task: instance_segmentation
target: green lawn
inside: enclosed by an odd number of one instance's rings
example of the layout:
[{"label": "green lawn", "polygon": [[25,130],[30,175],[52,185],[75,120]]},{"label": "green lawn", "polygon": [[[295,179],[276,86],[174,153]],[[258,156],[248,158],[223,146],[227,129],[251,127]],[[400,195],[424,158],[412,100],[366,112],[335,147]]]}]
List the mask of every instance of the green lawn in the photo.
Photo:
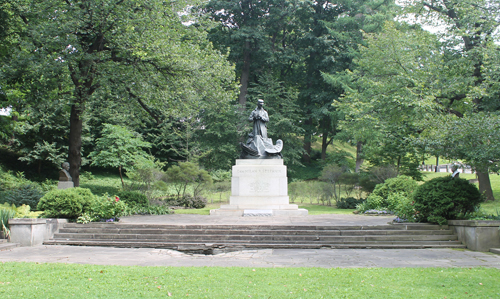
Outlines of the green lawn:
[{"label": "green lawn", "polygon": [[488,268],[335,268],[331,269],[319,268],[265,268],[215,267],[143,267],[66,264],[43,264],[10,262],[0,264],[0,298],[163,298],[167,297],[212,298],[500,298],[500,270]]}]

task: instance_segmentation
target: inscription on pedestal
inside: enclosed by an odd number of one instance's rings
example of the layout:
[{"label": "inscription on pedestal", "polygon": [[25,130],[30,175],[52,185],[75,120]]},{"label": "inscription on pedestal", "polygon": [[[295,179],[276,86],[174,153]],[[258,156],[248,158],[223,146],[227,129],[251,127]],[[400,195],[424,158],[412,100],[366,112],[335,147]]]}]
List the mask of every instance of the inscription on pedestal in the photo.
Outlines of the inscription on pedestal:
[{"label": "inscription on pedestal", "polygon": [[277,174],[277,175],[285,173],[285,170],[283,169],[236,169],[234,172],[234,174],[238,175],[253,174]]},{"label": "inscription on pedestal", "polygon": [[249,188],[250,186],[250,192],[257,193],[265,192],[269,192],[270,190],[270,183],[262,180],[256,180],[252,182],[251,181]]}]

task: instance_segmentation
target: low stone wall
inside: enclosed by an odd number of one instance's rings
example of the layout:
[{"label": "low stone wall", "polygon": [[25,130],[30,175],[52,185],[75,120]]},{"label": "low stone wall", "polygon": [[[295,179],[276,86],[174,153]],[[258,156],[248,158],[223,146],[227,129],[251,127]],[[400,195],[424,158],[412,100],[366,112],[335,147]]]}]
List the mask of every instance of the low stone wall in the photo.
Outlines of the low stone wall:
[{"label": "low stone wall", "polygon": [[486,252],[490,250],[490,248],[500,248],[500,221],[471,220],[449,220],[448,223],[449,227],[452,228],[457,235],[459,240],[471,250]]},{"label": "low stone wall", "polygon": [[10,242],[17,243],[21,246],[34,246],[41,245],[44,240],[52,238],[54,234],[59,230],[63,223],[67,223],[67,219],[48,219],[50,218],[43,219],[21,218],[9,219],[10,231]]}]

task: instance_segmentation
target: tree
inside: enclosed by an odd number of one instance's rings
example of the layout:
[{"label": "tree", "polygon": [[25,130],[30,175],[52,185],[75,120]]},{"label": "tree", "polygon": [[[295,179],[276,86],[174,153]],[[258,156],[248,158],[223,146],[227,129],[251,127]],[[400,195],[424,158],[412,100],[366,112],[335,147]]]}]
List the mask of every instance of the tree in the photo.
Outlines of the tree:
[{"label": "tree", "polygon": [[[436,117],[425,122],[426,129],[416,141],[416,144],[422,143],[429,151],[436,155],[442,156],[451,159],[459,159],[470,165],[475,169],[483,172],[500,170],[500,142],[498,138],[500,135],[500,117],[495,114],[480,112],[459,118],[453,115],[447,115]],[[487,200],[492,200],[493,196],[491,189],[483,190]]]},{"label": "tree", "polygon": [[89,154],[89,158],[92,159],[91,165],[109,167],[118,167],[119,173],[123,188],[124,186],[122,172],[122,168],[126,170],[132,168],[135,163],[139,160],[151,160],[149,155],[141,148],[150,148],[151,144],[142,140],[141,136],[124,127],[108,124],[104,124],[104,128],[102,132],[102,137],[96,139],[96,146],[95,150]]},{"label": "tree", "polygon": [[[500,0],[458,0],[454,1],[442,0],[431,1],[413,0],[403,1],[406,11],[415,15],[424,24],[431,24],[439,23],[444,27],[440,36],[444,41],[442,46],[448,51],[453,51],[457,54],[447,60],[448,64],[461,64],[467,66],[466,72],[462,73],[463,83],[457,90],[448,89],[440,97],[441,103],[446,110],[449,106],[458,105],[469,106],[468,113],[475,113],[483,111],[498,111],[500,104],[498,100],[498,70],[494,65],[499,63],[491,63],[491,59],[498,61],[498,46],[494,42],[499,42],[498,31],[500,24],[498,12],[500,8]],[[494,200],[490,182],[488,169],[477,169],[480,191],[487,194],[489,200]],[[465,113],[456,113],[449,111],[462,118]]]},{"label": "tree", "polygon": [[44,84],[47,88],[28,90],[31,97],[44,100],[44,95],[54,94],[65,99],[71,104],[68,157],[75,186],[79,186],[79,169],[81,164],[82,130],[85,107],[94,99],[114,99],[125,98],[136,103],[152,117],[160,120],[151,107],[156,105],[159,109],[173,113],[178,103],[206,100],[228,101],[226,91],[232,84],[232,68],[221,54],[213,49],[210,43],[206,41],[205,33],[196,26],[183,25],[178,13],[187,3],[150,0],[140,2],[129,0],[55,1],[57,0],[33,2],[26,6],[18,6],[14,15],[21,20],[29,33],[22,39],[22,47],[12,49],[19,58],[3,68],[7,69],[14,64],[25,63],[35,71],[32,80],[23,84],[36,86]]},{"label": "tree", "polygon": [[[347,115],[342,127],[354,132],[352,135],[359,140],[363,140],[365,157],[373,164],[379,166],[390,164],[397,165],[398,171],[413,176],[419,174],[416,170],[422,149],[411,143],[409,138],[419,135],[420,130],[419,121],[426,117],[430,118],[441,110],[438,100],[439,95],[455,81],[460,81],[464,65],[451,65],[447,68],[452,76],[441,76],[443,69],[440,62],[445,54],[439,52],[439,42],[436,36],[417,28],[410,28],[391,22],[387,22],[383,31],[378,34],[365,34],[366,46],[361,48],[359,56],[355,61],[354,71],[346,71],[348,78],[343,84],[346,91],[345,95],[336,105]],[[462,108],[453,106],[448,109],[457,109]]]},{"label": "tree", "polygon": [[186,192],[188,185],[192,185],[193,191],[193,198],[197,198],[201,191],[204,185],[212,183],[212,179],[208,172],[200,168],[195,164],[191,162],[182,162],[177,165],[175,165],[169,168],[166,173],[168,180],[173,183],[176,190],[178,199],[186,197]]}]

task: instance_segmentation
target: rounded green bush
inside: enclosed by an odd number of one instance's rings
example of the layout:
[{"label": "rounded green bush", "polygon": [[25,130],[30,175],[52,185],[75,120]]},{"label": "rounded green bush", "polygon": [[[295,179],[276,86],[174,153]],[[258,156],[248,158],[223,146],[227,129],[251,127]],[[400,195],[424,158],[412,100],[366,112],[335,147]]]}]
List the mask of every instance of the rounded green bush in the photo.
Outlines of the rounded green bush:
[{"label": "rounded green bush", "polygon": [[390,194],[401,193],[407,196],[413,192],[418,186],[418,183],[410,177],[405,175],[401,175],[394,178],[387,179],[383,184],[378,184],[375,188],[372,194],[380,196],[386,200]]},{"label": "rounded green bush", "polygon": [[466,213],[474,211],[479,205],[482,200],[482,196],[476,186],[464,179],[448,177],[435,178],[426,182],[417,188],[414,194],[415,208],[417,220],[423,222],[437,223],[441,225],[446,224],[447,220],[458,219],[463,217]]},{"label": "rounded green bush", "polygon": [[402,175],[397,177],[388,179],[382,184],[378,184],[375,188],[373,192],[367,197],[366,204],[361,206],[363,208],[370,209],[394,211],[402,198],[409,197],[415,191],[419,184],[409,176]]},{"label": "rounded green bush", "polygon": [[117,194],[117,195],[121,201],[125,202],[126,204],[130,206],[147,207],[149,206],[149,201],[145,194],[141,193],[137,191],[122,191]]},{"label": "rounded green bush", "polygon": [[73,188],[53,190],[45,194],[40,200],[37,207],[40,210],[44,211],[44,217],[77,219],[83,212],[89,211],[94,203],[96,198],[89,189],[77,187]]}]

